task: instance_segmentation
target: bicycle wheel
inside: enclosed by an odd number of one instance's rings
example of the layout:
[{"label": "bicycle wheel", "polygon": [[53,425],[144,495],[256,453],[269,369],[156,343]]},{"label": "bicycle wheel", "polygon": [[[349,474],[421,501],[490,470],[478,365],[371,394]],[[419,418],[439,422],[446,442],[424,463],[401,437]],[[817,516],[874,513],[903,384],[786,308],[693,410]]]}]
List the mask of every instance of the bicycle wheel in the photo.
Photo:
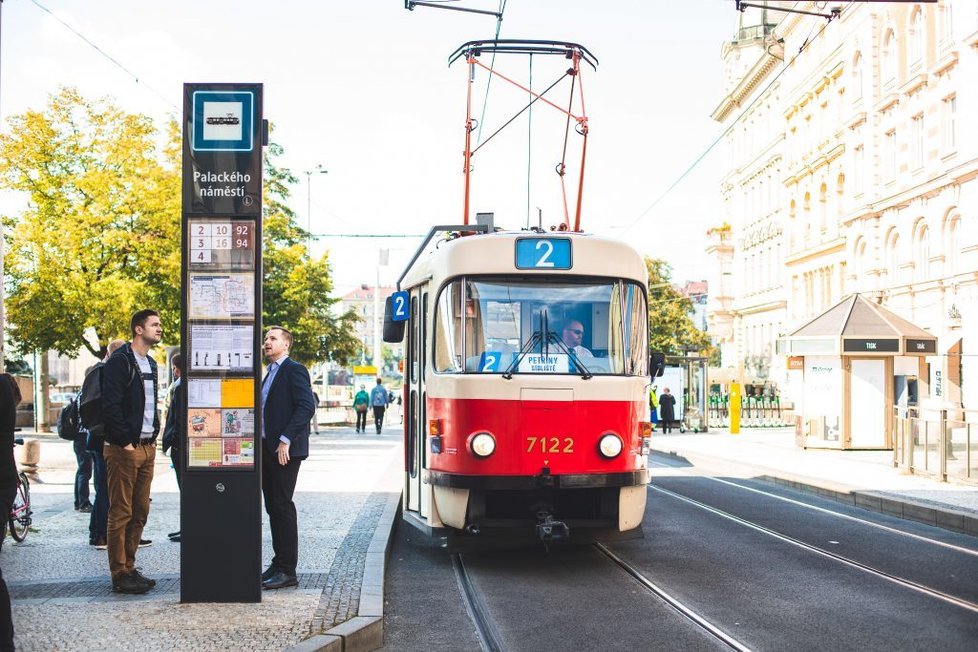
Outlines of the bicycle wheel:
[{"label": "bicycle wheel", "polygon": [[9,518],[9,522],[11,534],[15,541],[19,542],[23,542],[27,537],[31,523],[30,492],[28,479],[24,473],[19,473],[20,484],[15,495]]}]

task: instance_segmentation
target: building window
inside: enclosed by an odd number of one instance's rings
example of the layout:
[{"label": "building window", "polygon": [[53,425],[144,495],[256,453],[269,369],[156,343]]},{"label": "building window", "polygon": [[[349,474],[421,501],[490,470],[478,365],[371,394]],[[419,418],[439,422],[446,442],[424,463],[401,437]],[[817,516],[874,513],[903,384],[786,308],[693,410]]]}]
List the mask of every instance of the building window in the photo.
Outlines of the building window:
[{"label": "building window", "polygon": [[924,118],[922,113],[913,117],[911,123],[911,161],[913,170],[920,169],[923,165],[924,139]]},{"label": "building window", "polygon": [[942,145],[945,152],[953,152],[956,148],[956,96],[952,95],[942,100],[941,115],[942,126],[941,124]]},{"label": "building window", "polygon": [[883,45],[881,53],[881,80],[883,95],[894,90],[896,83],[896,38],[892,30],[887,30],[883,40]]},{"label": "building window", "polygon": [[953,39],[953,5],[951,0],[943,0],[941,8],[942,16],[942,43],[949,44]]},{"label": "building window", "polygon": [[887,242],[886,251],[886,269],[892,286],[898,284],[899,260],[898,252],[899,246],[899,236],[896,232],[892,232]]},{"label": "building window", "polygon": [[956,216],[950,220],[947,230],[945,253],[945,276],[954,276],[958,271],[959,265],[960,251],[959,234],[960,218]]},{"label": "building window", "polygon": [[854,148],[853,165],[853,189],[856,195],[861,194],[864,190],[863,186],[865,153],[863,145],[859,145]]},{"label": "building window", "polygon": [[890,130],[884,134],[883,159],[883,166],[884,180],[889,181],[894,180],[896,171],[896,130]]},{"label": "building window", "polygon": [[854,102],[857,102],[863,98],[863,79],[862,60],[861,53],[857,52],[854,57],[853,62],[853,81],[854,89],[853,98]]},{"label": "building window", "polygon": [[926,226],[922,226],[919,230],[916,245],[916,254],[914,264],[916,279],[922,281],[930,279],[930,258],[929,235],[929,230]]},{"label": "building window", "polygon": [[925,28],[923,20],[923,12],[918,6],[911,17],[910,23],[909,48],[909,61],[911,74],[919,71],[922,65],[925,43]]},{"label": "building window", "polygon": [[827,185],[823,182],[820,187],[819,194],[819,228],[821,233],[825,233],[827,230]]}]

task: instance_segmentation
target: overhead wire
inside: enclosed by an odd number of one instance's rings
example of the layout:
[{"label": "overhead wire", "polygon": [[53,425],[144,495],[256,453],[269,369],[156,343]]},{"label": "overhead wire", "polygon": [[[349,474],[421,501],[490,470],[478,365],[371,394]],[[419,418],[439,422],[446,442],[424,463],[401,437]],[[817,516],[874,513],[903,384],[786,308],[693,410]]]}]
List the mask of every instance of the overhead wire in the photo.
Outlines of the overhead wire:
[{"label": "overhead wire", "polygon": [[[730,124],[727,128],[722,131],[707,147],[682,173],[679,177],[630,223],[622,229],[620,235],[624,235],[638,223],[681,183],[705,158],[723,138],[727,136],[740,121],[778,80],[795,62],[802,53],[823,34],[831,21],[824,23],[818,32],[812,39],[811,31],[796,55],[787,63],[781,69],[775,76],[760,92],[756,93],[751,101]],[[773,6],[769,8],[778,11]],[[796,2],[794,7],[801,3]]]},{"label": "overhead wire", "polygon": [[[494,68],[496,54],[495,49],[492,54],[486,88],[482,111],[479,121],[477,136],[477,144],[481,143],[482,126],[484,122],[485,115],[488,104],[488,97],[492,79],[492,72]],[[501,25],[505,8],[506,0],[500,0],[497,22],[494,40],[498,40],[501,29]]]},{"label": "overhead wire", "polygon": [[130,70],[116,59],[103,50],[91,40],[53,12],[37,0],[30,0],[34,5],[48,14],[67,29],[80,38],[97,52],[135,80],[136,83],[140,83],[153,93],[176,112],[179,112],[178,107],[159,91],[139,78],[137,74]]}]

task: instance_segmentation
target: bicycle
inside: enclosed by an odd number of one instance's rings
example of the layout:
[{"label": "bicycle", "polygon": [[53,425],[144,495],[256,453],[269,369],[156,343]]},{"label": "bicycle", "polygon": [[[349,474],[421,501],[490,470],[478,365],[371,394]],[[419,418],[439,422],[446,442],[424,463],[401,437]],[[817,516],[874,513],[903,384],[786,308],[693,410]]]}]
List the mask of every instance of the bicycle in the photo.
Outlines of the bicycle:
[{"label": "bicycle", "polygon": [[[32,521],[32,513],[30,499],[30,483],[24,471],[19,471],[17,488],[11,509],[8,516],[8,521],[11,535],[16,542],[23,542],[27,537]],[[23,438],[17,438],[14,445],[23,445]]]}]

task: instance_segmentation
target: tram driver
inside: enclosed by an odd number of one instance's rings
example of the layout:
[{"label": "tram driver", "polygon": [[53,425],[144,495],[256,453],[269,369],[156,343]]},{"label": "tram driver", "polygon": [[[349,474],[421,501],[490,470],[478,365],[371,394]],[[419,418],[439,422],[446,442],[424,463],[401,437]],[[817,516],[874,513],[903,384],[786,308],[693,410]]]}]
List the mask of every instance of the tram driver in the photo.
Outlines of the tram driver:
[{"label": "tram driver", "polygon": [[562,341],[565,346],[579,358],[588,358],[593,357],[593,353],[582,344],[584,333],[584,327],[580,321],[573,319],[569,319],[565,323],[562,330]]}]

